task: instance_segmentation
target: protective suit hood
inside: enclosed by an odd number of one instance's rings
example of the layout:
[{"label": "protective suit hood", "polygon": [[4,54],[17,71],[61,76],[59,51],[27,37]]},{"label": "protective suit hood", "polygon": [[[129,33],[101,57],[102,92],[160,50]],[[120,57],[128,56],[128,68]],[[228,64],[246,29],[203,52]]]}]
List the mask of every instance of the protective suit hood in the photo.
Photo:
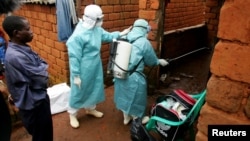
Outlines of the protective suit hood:
[{"label": "protective suit hood", "polygon": [[127,35],[127,39],[131,42],[132,42],[141,37],[146,37],[146,36],[148,32],[148,28],[150,28],[148,22],[146,20],[142,19],[139,19],[135,21],[132,29]]},{"label": "protective suit hood", "polygon": [[98,5],[93,4],[86,6],[86,7],[84,11],[83,20],[83,26],[86,28],[90,29],[95,27],[96,26],[101,26],[102,24],[103,19],[104,15],[103,16],[102,10]]}]

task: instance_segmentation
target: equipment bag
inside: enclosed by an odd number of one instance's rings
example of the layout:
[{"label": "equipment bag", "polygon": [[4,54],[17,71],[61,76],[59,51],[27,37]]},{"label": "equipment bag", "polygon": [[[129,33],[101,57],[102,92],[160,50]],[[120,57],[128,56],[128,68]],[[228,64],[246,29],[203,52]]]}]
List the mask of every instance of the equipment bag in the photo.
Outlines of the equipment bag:
[{"label": "equipment bag", "polygon": [[181,121],[186,120],[183,125],[177,126],[171,126],[162,122],[156,121],[155,125],[156,127],[157,132],[161,135],[164,140],[169,141],[174,141],[178,139],[178,137],[182,137],[189,126],[189,120],[185,118],[196,102],[197,101],[187,94],[182,90],[175,90],[170,93],[170,94],[158,97],[155,103],[152,107],[151,112],[151,116],[157,116],[170,121],[177,122]]},{"label": "equipment bag", "polygon": [[133,141],[156,141],[153,136],[149,134],[149,133],[146,129],[142,124],[142,119],[140,118],[135,118],[137,119],[133,119],[130,129],[131,139]]}]

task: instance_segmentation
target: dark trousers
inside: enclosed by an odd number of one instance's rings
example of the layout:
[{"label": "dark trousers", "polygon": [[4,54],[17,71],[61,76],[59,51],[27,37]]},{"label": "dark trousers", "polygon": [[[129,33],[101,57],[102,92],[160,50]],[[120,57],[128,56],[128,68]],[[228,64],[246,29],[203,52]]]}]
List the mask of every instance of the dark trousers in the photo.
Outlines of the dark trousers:
[{"label": "dark trousers", "polygon": [[32,136],[32,141],[53,141],[53,128],[52,117],[51,113],[49,97],[47,97],[47,99],[40,101],[38,106],[35,108],[31,110],[21,110],[19,111],[24,125],[26,129]]},{"label": "dark trousers", "polygon": [[11,133],[12,126],[11,122],[11,118],[9,110],[5,100],[4,99],[4,98],[1,92],[0,93],[0,141],[10,141]]}]

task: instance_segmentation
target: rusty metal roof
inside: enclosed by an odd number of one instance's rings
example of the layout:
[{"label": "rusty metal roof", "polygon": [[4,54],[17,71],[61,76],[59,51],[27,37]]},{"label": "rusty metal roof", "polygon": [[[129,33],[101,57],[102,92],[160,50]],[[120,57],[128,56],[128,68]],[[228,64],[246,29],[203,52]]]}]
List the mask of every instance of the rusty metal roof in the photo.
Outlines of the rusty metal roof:
[{"label": "rusty metal roof", "polygon": [[23,3],[30,3],[43,4],[53,4],[57,1],[55,0],[19,0]]}]

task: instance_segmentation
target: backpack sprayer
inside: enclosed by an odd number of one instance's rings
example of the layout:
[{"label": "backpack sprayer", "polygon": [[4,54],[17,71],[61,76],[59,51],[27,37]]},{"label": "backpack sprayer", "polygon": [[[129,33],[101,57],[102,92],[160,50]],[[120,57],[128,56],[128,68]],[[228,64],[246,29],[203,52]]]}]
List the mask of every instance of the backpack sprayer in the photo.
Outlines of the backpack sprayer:
[{"label": "backpack sprayer", "polygon": [[[130,57],[132,46],[132,44],[127,41],[129,40],[123,39],[116,39],[118,40],[113,40],[110,47],[110,55],[108,64],[107,73],[108,75],[112,75],[116,78],[125,79],[135,70],[137,66],[132,70],[128,70],[128,68]],[[187,56],[195,53],[206,49],[209,50],[209,48],[208,47],[204,47],[192,51],[177,57],[169,59],[165,59],[170,63],[177,60]],[[139,63],[136,65],[139,65],[140,61]]]},{"label": "backpack sprayer", "polygon": [[126,79],[131,71],[128,70],[129,61],[131,52],[132,46],[126,39],[119,39],[117,40],[113,40],[110,47],[110,56],[108,64],[107,73],[108,74],[113,74],[113,75],[115,78]]}]

